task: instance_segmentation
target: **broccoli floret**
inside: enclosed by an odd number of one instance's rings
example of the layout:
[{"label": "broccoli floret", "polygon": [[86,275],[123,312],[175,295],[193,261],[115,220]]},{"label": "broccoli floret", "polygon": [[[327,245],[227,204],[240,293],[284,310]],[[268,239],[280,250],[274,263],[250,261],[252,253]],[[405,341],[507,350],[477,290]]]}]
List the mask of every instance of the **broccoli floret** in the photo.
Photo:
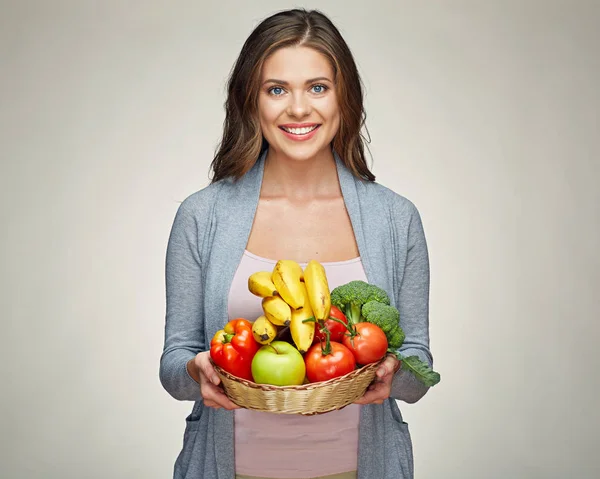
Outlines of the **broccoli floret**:
[{"label": "broccoli floret", "polygon": [[356,280],[334,288],[331,292],[331,303],[341,310],[351,324],[356,324],[362,321],[361,309],[364,304],[373,301],[377,301],[389,305],[390,303],[389,297],[384,290],[376,286],[360,280]]},{"label": "broccoli floret", "polygon": [[385,304],[386,305],[390,305],[390,300],[388,295],[385,290],[375,285],[368,285],[370,286],[368,295],[367,300],[365,303],[369,302],[374,301]]},{"label": "broccoli floret", "polygon": [[393,306],[376,301],[371,301],[364,304],[362,308],[362,315],[365,321],[372,323],[380,327],[385,334],[388,340],[388,346],[393,349],[399,348],[405,339],[405,335],[399,324],[399,311]]},{"label": "broccoli floret", "polygon": [[386,335],[388,339],[388,347],[392,349],[398,349],[403,343],[405,339],[405,334],[401,327],[397,326],[389,335]]},{"label": "broccoli floret", "polygon": [[338,286],[331,291],[331,303],[341,310],[352,325],[360,322],[361,311],[362,305],[366,302],[368,287],[364,286],[368,284],[357,280]]},{"label": "broccoli floret", "polygon": [[362,315],[365,321],[372,323],[380,327],[386,335],[395,329],[399,324],[399,313],[397,309],[392,306],[376,301],[371,301],[364,304],[362,308]]}]

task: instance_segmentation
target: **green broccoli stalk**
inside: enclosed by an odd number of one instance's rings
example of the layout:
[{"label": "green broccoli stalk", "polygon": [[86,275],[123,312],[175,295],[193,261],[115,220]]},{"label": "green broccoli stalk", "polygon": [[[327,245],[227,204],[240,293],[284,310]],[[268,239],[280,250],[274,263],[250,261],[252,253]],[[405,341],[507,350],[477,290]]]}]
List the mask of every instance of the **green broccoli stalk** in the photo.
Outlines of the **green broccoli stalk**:
[{"label": "green broccoli stalk", "polygon": [[356,324],[363,321],[362,314],[362,306],[371,301],[377,301],[389,305],[390,301],[389,297],[384,290],[376,286],[360,280],[356,280],[334,288],[331,292],[331,303],[341,310],[345,315],[351,325]]}]

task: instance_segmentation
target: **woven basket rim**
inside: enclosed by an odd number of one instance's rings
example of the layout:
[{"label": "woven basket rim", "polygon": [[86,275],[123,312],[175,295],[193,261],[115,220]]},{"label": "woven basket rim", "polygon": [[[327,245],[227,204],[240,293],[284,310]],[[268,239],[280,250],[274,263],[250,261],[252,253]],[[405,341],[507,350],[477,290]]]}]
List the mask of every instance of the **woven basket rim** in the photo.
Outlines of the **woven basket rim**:
[{"label": "woven basket rim", "polygon": [[305,391],[344,381],[350,381],[357,376],[367,371],[377,368],[386,358],[385,356],[378,361],[360,367],[344,375],[324,381],[302,384],[303,385],[280,386],[256,383],[234,375],[226,371],[214,363],[212,359],[210,360],[216,372],[230,380],[240,383],[250,388],[266,391],[291,391],[295,390],[300,391]]}]

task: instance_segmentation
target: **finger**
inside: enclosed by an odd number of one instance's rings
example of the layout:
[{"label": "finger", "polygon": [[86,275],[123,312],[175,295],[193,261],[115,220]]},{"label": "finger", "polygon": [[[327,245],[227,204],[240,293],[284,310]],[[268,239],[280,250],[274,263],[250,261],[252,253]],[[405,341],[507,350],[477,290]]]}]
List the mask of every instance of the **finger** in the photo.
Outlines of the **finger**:
[{"label": "finger", "polygon": [[212,365],[207,359],[204,358],[199,361],[198,367],[199,366],[200,374],[206,377],[208,381],[215,385],[220,385],[220,379],[218,375]]},{"label": "finger", "polygon": [[210,407],[215,409],[219,409],[222,407],[213,401],[207,400],[205,400],[204,403],[205,406]]},{"label": "finger", "polygon": [[224,391],[219,387],[214,387],[216,391],[214,400],[216,400],[220,406],[224,408],[229,410],[239,408],[239,406],[232,402],[228,397]]},{"label": "finger", "polygon": [[398,357],[392,356],[391,357],[394,361],[393,360],[394,365],[393,372],[394,374],[398,372],[402,365],[402,361],[397,358]]},{"label": "finger", "polygon": [[217,404],[219,406],[225,408],[229,410],[234,409],[239,407],[229,399],[223,390],[219,387],[212,384],[205,378],[201,378],[201,393],[204,403],[207,404],[208,402]]},{"label": "finger", "polygon": [[381,396],[377,391],[367,391],[364,396],[355,401],[355,403],[360,405],[375,404],[382,404],[384,400]]},{"label": "finger", "polygon": [[385,361],[389,360],[390,362],[389,363],[391,367],[392,374],[394,374],[400,369],[401,365],[401,361],[394,355],[388,355]]},{"label": "finger", "polygon": [[229,410],[239,409],[241,407],[234,403],[226,396],[224,396],[222,403],[221,401],[222,407],[223,407],[228,410]]},{"label": "finger", "polygon": [[375,375],[379,378],[382,378],[388,375],[392,375],[395,372],[399,362],[394,356],[387,356],[385,360],[377,370]]},{"label": "finger", "polygon": [[218,390],[216,391],[204,392],[202,393],[204,404],[208,406],[219,408],[224,408],[228,410],[239,408],[236,404],[231,401],[222,391]]},{"label": "finger", "polygon": [[362,397],[355,401],[358,404],[368,404],[373,403],[380,404],[389,397],[390,391],[390,386],[382,382],[377,382],[372,384]]},{"label": "finger", "polygon": [[209,380],[212,384],[217,385],[220,383],[220,379],[211,363],[206,354],[202,353],[196,357],[197,363],[201,373]]}]

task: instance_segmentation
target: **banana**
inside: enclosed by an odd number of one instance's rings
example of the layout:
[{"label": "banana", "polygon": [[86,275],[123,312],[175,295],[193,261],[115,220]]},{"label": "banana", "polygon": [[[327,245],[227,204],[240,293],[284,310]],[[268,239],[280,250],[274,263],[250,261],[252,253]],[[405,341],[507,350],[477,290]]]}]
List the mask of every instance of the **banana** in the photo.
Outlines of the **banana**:
[{"label": "banana", "polygon": [[300,309],[295,309],[291,311],[291,317],[290,330],[293,342],[294,342],[298,350],[302,353],[306,352],[312,344],[315,330],[315,322],[302,322],[307,319],[313,318],[313,314],[306,289],[306,287],[302,282],[302,287],[304,298],[304,306]]},{"label": "banana", "polygon": [[265,317],[267,316],[262,315],[254,321],[252,328],[252,332],[254,337],[257,342],[264,345],[269,343],[275,339],[277,332],[277,328]]},{"label": "banana", "polygon": [[310,260],[307,265],[304,271],[304,280],[308,294],[309,301],[316,320],[328,320],[331,306],[330,292],[324,267],[317,260]]},{"label": "banana", "polygon": [[277,296],[263,298],[262,303],[263,310],[267,319],[277,326],[288,326],[291,321],[291,308],[281,297]]},{"label": "banana", "polygon": [[301,284],[303,277],[302,267],[296,262],[291,260],[279,260],[276,264],[272,273],[272,280],[279,294],[285,301],[288,305],[295,309],[299,309],[303,306],[304,300]]},{"label": "banana", "polygon": [[257,296],[261,297],[265,297],[276,296],[278,293],[276,288],[273,282],[271,277],[273,273],[266,271],[259,271],[261,272],[256,272],[249,276],[248,281],[248,288],[250,292]]}]

